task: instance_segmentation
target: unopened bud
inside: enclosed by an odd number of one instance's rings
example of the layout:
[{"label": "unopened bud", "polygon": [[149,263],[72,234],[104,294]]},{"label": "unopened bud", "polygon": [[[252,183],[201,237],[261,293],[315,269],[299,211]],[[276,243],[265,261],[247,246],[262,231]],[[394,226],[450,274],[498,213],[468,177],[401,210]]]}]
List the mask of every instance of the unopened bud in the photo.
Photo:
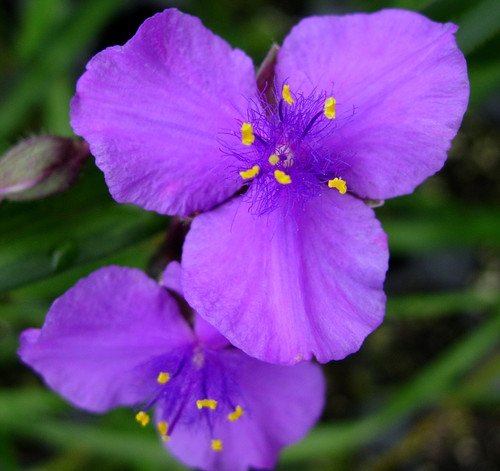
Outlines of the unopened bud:
[{"label": "unopened bud", "polygon": [[268,103],[275,103],[275,96],[273,91],[273,87],[275,74],[275,68],[277,60],[277,53],[280,47],[276,44],[273,44],[272,46],[258,70],[256,77],[256,81],[258,90],[265,95]]},{"label": "unopened bud", "polygon": [[0,160],[0,199],[6,199],[22,201],[38,199],[61,192],[69,188],[79,175],[86,158],[90,156],[88,145],[85,141],[50,135],[28,138],[7,151]]}]

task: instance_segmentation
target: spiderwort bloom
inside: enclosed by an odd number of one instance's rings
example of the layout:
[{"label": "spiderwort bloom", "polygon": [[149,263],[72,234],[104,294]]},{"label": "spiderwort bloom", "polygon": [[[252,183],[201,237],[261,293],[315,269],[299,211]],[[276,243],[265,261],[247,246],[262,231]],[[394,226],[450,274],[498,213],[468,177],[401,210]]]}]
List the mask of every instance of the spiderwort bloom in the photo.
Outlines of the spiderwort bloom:
[{"label": "spiderwort bloom", "polygon": [[[214,328],[199,317],[195,317],[194,331],[182,316],[174,298],[161,286],[137,269],[112,266],[100,269],[80,281],[53,304],[42,329],[28,329],[22,335],[19,353],[23,361],[41,374],[48,385],[77,406],[90,411],[101,412],[120,405],[137,406],[136,419],[144,426],[154,421],[160,437],[173,454],[187,465],[205,470],[245,470],[250,468],[272,468],[281,448],[302,437],[318,418],[323,406],[325,385],[320,368],[310,362],[294,366],[271,365],[252,358],[231,346]],[[175,262],[166,268],[163,284],[168,288],[179,291],[179,265]],[[154,406],[154,417],[149,413]]]},{"label": "spiderwort bloom", "polygon": [[72,106],[72,124],[75,132],[87,140],[114,198],[163,213],[184,216],[201,211],[193,220],[183,248],[183,286],[187,301],[235,345],[251,355],[271,362],[292,363],[315,356],[321,362],[342,358],[358,349],[365,337],[381,323],[386,305],[383,287],[388,258],[386,235],[364,199],[381,200],[412,192],[417,185],[441,168],[466,108],[469,92],[465,61],[455,42],[456,25],[436,23],[414,12],[387,9],[376,13],[305,18],[293,29],[277,53],[274,77],[268,81],[266,90],[257,90],[252,60],[203,27],[199,20],[174,10],[167,10],[147,20],[125,46],[106,49],[93,58],[78,83]]}]

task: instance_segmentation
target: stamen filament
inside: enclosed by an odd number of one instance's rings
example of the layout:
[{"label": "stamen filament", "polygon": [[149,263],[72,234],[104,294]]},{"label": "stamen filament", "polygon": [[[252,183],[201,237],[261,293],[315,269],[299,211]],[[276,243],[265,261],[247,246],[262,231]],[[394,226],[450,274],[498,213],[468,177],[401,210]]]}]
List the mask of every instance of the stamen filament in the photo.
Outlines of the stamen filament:
[{"label": "stamen filament", "polygon": [[303,139],[307,134],[315,122],[319,117],[323,113],[319,112],[313,117],[301,135],[301,139]]}]

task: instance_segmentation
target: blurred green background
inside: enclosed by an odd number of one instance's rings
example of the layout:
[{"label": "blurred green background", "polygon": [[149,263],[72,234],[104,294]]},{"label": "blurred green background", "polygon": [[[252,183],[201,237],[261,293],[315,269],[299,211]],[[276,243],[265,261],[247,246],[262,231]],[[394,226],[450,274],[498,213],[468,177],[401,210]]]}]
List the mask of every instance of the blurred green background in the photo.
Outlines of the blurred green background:
[{"label": "blurred green background", "polygon": [[[386,202],[377,212],[390,239],[391,259],[386,285],[388,297],[387,316],[383,325],[367,339],[360,351],[341,362],[325,365],[329,388],[324,418],[305,440],[283,452],[279,470],[383,471],[388,470],[429,471],[454,470],[494,471],[500,469],[500,59],[500,2],[496,0],[364,0],[353,1],[295,0],[256,1],[160,0],[2,0],[0,7],[0,154],[23,138],[44,132],[72,136],[68,121],[69,101],[86,62],[100,49],[127,41],[146,17],[171,5],[200,17],[207,27],[250,54],[258,65],[273,42],[280,42],[299,18],[314,14],[371,11],[390,6],[418,10],[438,21],[452,21],[461,26],[456,38],[468,61],[471,84],[471,102],[460,133],[455,140],[444,170],[424,183],[414,194]],[[80,278],[98,267],[116,263],[147,269],[164,238],[169,219],[128,205],[116,205],[109,196],[101,173],[89,161],[75,186],[61,195],[30,203],[1,202],[0,213],[0,470],[50,471],[105,470],[145,471],[185,469],[165,453],[152,428],[139,428],[130,410],[117,410],[101,417],[75,410],[44,387],[39,378],[17,360],[18,334],[27,327],[40,327],[50,303]]]}]

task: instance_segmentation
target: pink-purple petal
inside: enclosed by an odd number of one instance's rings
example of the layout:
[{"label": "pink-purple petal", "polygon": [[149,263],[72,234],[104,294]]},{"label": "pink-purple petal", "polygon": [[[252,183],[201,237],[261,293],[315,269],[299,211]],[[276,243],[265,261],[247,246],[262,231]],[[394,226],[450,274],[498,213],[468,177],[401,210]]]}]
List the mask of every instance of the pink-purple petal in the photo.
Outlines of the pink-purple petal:
[{"label": "pink-purple petal", "polygon": [[375,199],[384,199],[411,192],[419,184],[442,167],[451,142],[459,127],[468,102],[469,90],[465,59],[457,47],[454,35],[457,29],[456,25],[436,23],[417,13],[403,10],[384,10],[376,13],[339,16],[312,17],[303,20],[290,32],[278,54],[278,80],[287,80],[293,90],[307,94],[314,90],[331,92],[336,99],[338,128],[326,143],[336,155],[342,155],[349,167],[342,176],[347,182],[348,188],[359,196]]},{"label": "pink-purple petal", "polygon": [[162,274],[160,282],[164,287],[182,297],[183,297],[183,291],[181,281],[181,271],[182,269],[180,263],[176,261],[172,261],[167,265]]},{"label": "pink-purple petal", "polygon": [[385,304],[383,286],[388,260],[387,238],[372,210],[356,198],[331,190],[307,202],[303,208],[290,214],[277,210],[267,216],[255,216],[249,213],[247,201],[235,199],[210,212],[196,216],[187,237],[183,253],[183,285],[186,299],[200,315],[217,328],[230,342],[250,355],[266,361],[290,364],[315,357],[321,362],[341,359],[358,349],[366,336],[374,330],[383,319]]},{"label": "pink-purple petal", "polygon": [[225,165],[220,150],[221,132],[233,129],[236,118],[240,118],[247,108],[247,97],[255,94],[256,88],[252,61],[241,50],[233,49],[223,40],[206,29],[197,18],[170,9],[156,15],[144,22],[134,37],[123,46],[109,48],[96,55],[87,66],[87,70],[77,83],[77,93],[72,102],[71,123],[76,133],[87,140],[98,165],[103,171],[112,196],[119,202],[130,202],[159,213],[186,215],[199,210],[206,210],[230,196],[237,188],[239,182],[229,181],[219,167]]},{"label": "pink-purple petal", "polygon": [[[231,422],[226,415],[212,422],[212,428],[208,427],[203,414],[192,405],[187,405],[185,409],[186,416],[177,425],[167,446],[174,455],[190,466],[209,471],[245,471],[249,469],[270,469],[274,467],[281,449],[302,438],[319,418],[324,405],[325,383],[320,368],[313,363],[304,363],[294,366],[273,365],[256,360],[236,350],[217,352],[217,374],[223,373],[225,377],[232,379],[237,386],[235,390],[215,390],[215,394],[222,392],[228,393],[231,397],[221,397],[213,395],[219,399],[218,408],[227,398],[235,405],[242,406],[243,416]],[[222,440],[222,451],[214,451],[211,446],[211,439]],[[209,417],[212,411],[205,411]],[[212,417],[217,416],[214,410]]]},{"label": "pink-purple petal", "polygon": [[134,405],[147,399],[148,389],[135,386],[134,369],[150,359],[193,341],[194,337],[188,325],[181,316],[173,298],[160,286],[138,269],[110,266],[101,269],[84,278],[53,303],[42,329],[29,329],[22,334],[19,354],[22,360],[41,375],[49,386],[75,405],[94,412],[101,412],[118,405]]},{"label": "pink-purple petal", "polygon": [[[211,348],[222,348],[230,345],[227,339],[220,334],[214,327],[203,319],[198,313],[194,312],[193,327],[197,338],[203,345],[210,345]],[[172,261],[167,266],[163,272],[161,281],[163,286],[174,292],[181,297],[183,297],[183,292],[181,280],[182,270],[181,264],[176,261]]]}]

